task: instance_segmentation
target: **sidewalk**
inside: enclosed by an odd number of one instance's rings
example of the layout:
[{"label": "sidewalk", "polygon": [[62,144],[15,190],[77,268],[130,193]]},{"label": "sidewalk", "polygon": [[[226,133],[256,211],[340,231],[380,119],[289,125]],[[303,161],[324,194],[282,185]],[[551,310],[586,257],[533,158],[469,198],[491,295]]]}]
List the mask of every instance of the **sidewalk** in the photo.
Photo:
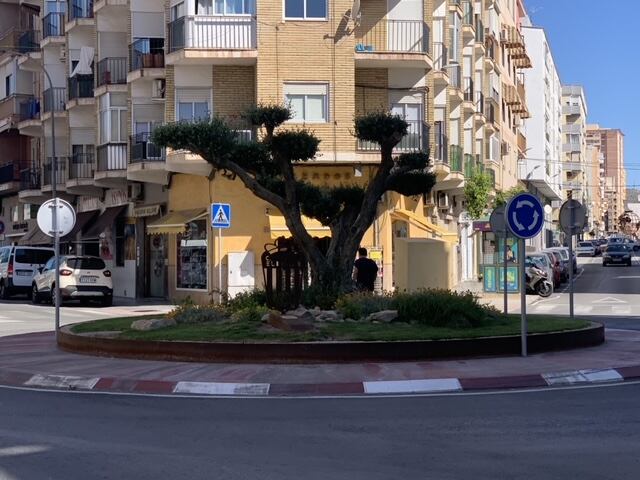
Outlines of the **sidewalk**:
[{"label": "sidewalk", "polygon": [[95,357],[68,353],[58,350],[52,333],[37,333],[0,338],[0,385],[70,390],[156,394],[279,396],[424,393],[584,384],[606,382],[617,382],[640,377],[640,331],[607,330],[606,344],[591,348],[534,355],[527,358],[507,357],[390,363],[286,365],[264,364],[214,364],[136,360]]}]

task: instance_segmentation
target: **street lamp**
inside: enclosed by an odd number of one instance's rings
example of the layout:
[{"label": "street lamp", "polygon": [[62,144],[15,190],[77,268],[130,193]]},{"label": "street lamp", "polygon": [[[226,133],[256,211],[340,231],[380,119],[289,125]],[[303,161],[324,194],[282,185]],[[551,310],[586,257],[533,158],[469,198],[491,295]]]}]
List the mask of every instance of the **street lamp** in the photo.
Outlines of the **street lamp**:
[{"label": "street lamp", "polygon": [[[57,198],[57,177],[56,179],[58,160],[56,154],[55,114],[55,109],[52,109],[51,114],[52,153],[51,181],[53,206],[52,217],[52,226],[54,242],[54,255],[56,268],[55,271],[55,286],[53,294],[55,309],[55,332],[57,337],[60,326],[60,270],[59,266],[60,236],[58,226],[58,210],[59,208]],[[42,72],[46,78],[51,92],[53,95],[53,83],[51,78],[43,64],[31,72]],[[29,58],[25,55],[20,55],[24,58]]]}]

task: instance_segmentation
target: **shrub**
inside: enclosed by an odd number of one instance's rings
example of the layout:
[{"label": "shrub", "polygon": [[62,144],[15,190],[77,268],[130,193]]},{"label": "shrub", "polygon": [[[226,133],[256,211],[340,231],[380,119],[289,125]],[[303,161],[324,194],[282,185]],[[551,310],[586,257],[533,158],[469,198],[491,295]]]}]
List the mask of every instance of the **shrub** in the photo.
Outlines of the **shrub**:
[{"label": "shrub", "polygon": [[330,310],[334,308],[339,295],[337,291],[329,291],[319,286],[311,285],[303,291],[302,298],[302,304],[308,308],[313,308],[317,306],[324,310]]},{"label": "shrub", "polygon": [[179,324],[190,324],[212,322],[219,322],[224,320],[226,316],[224,310],[218,305],[213,304],[201,305],[196,305],[189,298],[187,300],[172,310],[168,315],[169,318],[173,318]]},{"label": "shrub", "polygon": [[258,305],[252,305],[236,310],[231,316],[231,320],[235,322],[244,323],[255,323],[260,322],[262,318],[269,310],[266,306]]},{"label": "shrub", "polygon": [[254,289],[249,291],[239,293],[233,298],[225,300],[225,309],[232,314],[235,312],[245,309],[258,307],[266,305],[266,292],[258,289]]},{"label": "shrub", "polygon": [[377,295],[367,292],[357,292],[341,296],[336,302],[336,309],[346,318],[351,318],[357,320],[363,319],[372,313],[385,310],[395,309],[395,296],[390,294]]},{"label": "shrub", "polygon": [[493,312],[479,303],[477,296],[470,292],[457,292],[441,289],[428,289],[410,293],[399,293],[395,295],[395,301],[398,312],[398,320],[403,321],[410,321],[435,327],[461,328],[478,327],[486,323]]}]

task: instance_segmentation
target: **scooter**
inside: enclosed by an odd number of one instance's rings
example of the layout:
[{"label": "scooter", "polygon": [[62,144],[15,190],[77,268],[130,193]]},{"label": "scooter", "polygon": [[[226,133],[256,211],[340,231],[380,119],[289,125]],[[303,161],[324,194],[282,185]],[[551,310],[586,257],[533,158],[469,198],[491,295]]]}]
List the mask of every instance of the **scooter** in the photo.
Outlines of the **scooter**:
[{"label": "scooter", "polygon": [[529,266],[526,270],[526,281],[527,279],[526,288],[528,293],[534,293],[545,298],[550,296],[553,292],[553,286],[552,282],[548,280],[546,272],[534,266]]}]

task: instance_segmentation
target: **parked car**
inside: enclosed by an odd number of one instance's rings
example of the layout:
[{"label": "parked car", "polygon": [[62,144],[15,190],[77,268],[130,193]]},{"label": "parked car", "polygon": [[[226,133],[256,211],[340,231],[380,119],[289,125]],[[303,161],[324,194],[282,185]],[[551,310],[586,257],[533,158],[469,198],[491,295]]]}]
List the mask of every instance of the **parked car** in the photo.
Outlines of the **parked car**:
[{"label": "parked car", "polygon": [[632,251],[630,247],[622,243],[617,244],[610,244],[607,249],[603,256],[602,265],[605,266],[612,264],[623,264],[627,266],[632,266]]},{"label": "parked car", "polygon": [[626,238],[623,243],[628,246],[631,252],[637,251],[640,249],[640,245],[632,238]]},{"label": "parked car", "polygon": [[562,271],[563,269],[559,254],[546,250],[540,253],[546,254],[549,258],[553,271],[553,276],[549,278],[553,280],[554,287],[558,287],[563,281]]},{"label": "parked car", "polygon": [[549,251],[558,256],[561,264],[562,270],[562,282],[567,281],[569,276],[569,271],[571,267],[571,263],[569,260],[569,254],[568,249],[564,249],[559,247],[555,247],[544,250]]},{"label": "parked car", "polygon": [[[62,301],[69,300],[99,300],[103,306],[111,306],[113,299],[113,288],[111,274],[101,258],[88,256],[65,256],[60,258],[60,293]],[[52,302],[55,283],[55,273],[56,267],[55,258],[51,258],[39,271],[34,277],[31,288],[33,304],[38,304],[45,300]]]},{"label": "parked car", "polygon": [[46,264],[48,260],[54,256],[54,252],[53,248],[21,246],[8,246],[0,248],[0,299],[7,299],[16,294],[29,294],[33,278],[39,268]]},{"label": "parked car", "polygon": [[[569,251],[568,247],[554,247],[550,249],[552,250],[556,250],[560,252],[563,261],[569,263]],[[578,273],[578,269],[577,260],[575,252],[573,252],[573,257],[571,262],[570,262],[573,266],[573,273],[576,274]]]},{"label": "parked car", "polygon": [[580,241],[582,242],[578,242],[576,249],[576,253],[578,256],[585,255],[592,256],[592,257],[596,255],[596,250],[592,242],[588,241]]},{"label": "parked car", "polygon": [[556,276],[555,270],[550,256],[549,254],[541,252],[535,252],[527,255],[526,260],[538,264],[541,269],[545,271],[549,280],[556,286],[555,276]]}]

